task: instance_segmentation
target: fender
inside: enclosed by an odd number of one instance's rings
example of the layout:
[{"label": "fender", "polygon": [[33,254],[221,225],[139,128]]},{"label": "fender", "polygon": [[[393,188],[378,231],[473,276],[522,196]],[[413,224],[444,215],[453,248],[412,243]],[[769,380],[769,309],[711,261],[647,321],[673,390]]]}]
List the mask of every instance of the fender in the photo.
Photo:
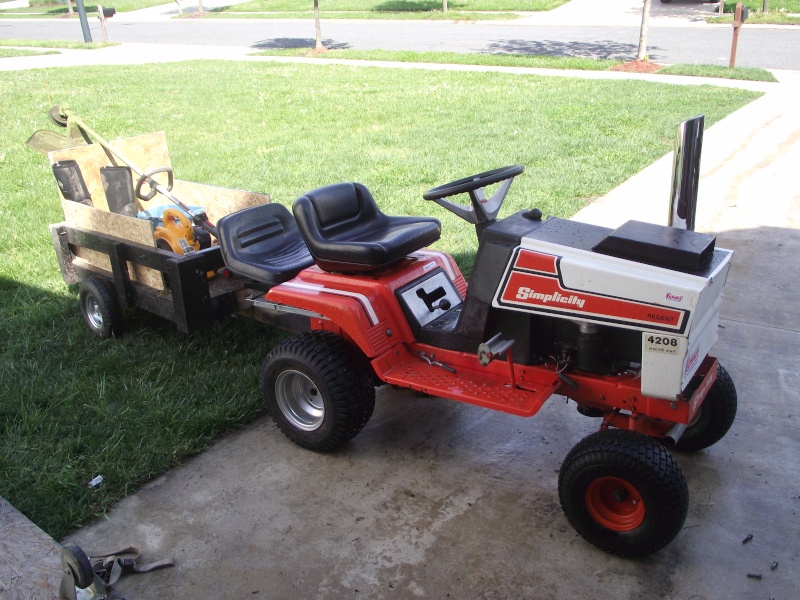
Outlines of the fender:
[{"label": "fender", "polygon": [[414,337],[395,295],[397,289],[425,275],[436,267],[442,267],[450,277],[463,300],[466,289],[466,282],[452,259],[447,254],[431,251],[421,251],[413,254],[396,265],[367,277],[356,277],[324,271],[315,266],[303,271],[295,278],[271,288],[265,296],[266,300],[313,312],[320,316],[311,319],[311,329],[327,329],[342,334],[357,344],[367,358],[374,359],[398,344],[410,344],[414,342]]}]

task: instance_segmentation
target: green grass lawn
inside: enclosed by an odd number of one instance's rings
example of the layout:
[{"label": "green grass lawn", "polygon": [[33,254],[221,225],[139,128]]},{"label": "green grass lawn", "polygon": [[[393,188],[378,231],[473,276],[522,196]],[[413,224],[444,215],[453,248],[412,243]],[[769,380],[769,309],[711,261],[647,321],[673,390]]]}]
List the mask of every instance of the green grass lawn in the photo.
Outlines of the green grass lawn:
[{"label": "green grass lawn", "polygon": [[[43,2],[26,8],[19,8],[3,10],[0,4],[0,17],[4,18],[17,15],[28,16],[36,16],[61,17],[69,14],[66,5],[56,2]],[[107,0],[107,4],[114,7],[119,12],[127,12],[164,4],[169,4],[168,0]],[[97,13],[97,4],[84,3],[87,13],[92,14]],[[73,0],[73,6],[74,18],[78,19],[78,13]],[[100,5],[106,6],[105,2]]]},{"label": "green grass lawn", "polygon": [[[260,51],[252,54],[258,56],[288,56],[333,59],[450,64],[578,70],[608,70],[624,61],[574,57],[565,57],[541,55],[459,53],[449,52],[426,52],[371,50],[327,50],[321,53],[315,53],[309,48],[295,48]],[[778,80],[769,71],[758,68],[731,68],[709,65],[678,65],[661,68],[657,73],[664,74],[774,82]]]},{"label": "green grass lawn", "polygon": [[[442,2],[438,0],[320,0],[320,8],[326,18],[420,18],[420,14],[425,18],[442,11]],[[502,13],[513,11],[544,11],[554,9],[569,0],[449,0],[448,7],[453,14],[446,18],[460,18],[475,19],[480,15],[469,14],[477,11],[489,11]],[[221,11],[272,13],[272,17],[291,17],[312,16],[313,3],[309,0],[251,0],[250,2],[222,8]],[[0,2],[0,16],[26,15],[62,16],[68,13],[66,5],[47,0],[43,0],[28,8],[3,9]],[[166,0],[115,0],[111,3],[118,12],[126,12],[170,3]],[[96,5],[85,5],[88,13],[97,13]],[[513,15],[499,15],[499,18],[512,18]],[[488,14],[479,18],[491,18]],[[340,15],[341,11],[349,14]]]},{"label": "green grass lawn", "polygon": [[[201,61],[174,65],[92,67],[0,73],[0,122],[0,253],[0,494],[55,538],[103,513],[115,501],[206,447],[215,437],[252,421],[263,412],[257,381],[259,364],[281,334],[243,318],[229,319],[191,337],[180,333],[169,322],[133,310],[124,337],[99,343],[81,323],[75,288],[62,283],[47,227],[63,218],[48,160],[23,145],[34,129],[53,128],[45,114],[53,103],[66,102],[107,139],[165,129],[178,178],[271,193],[273,200],[289,205],[295,197],[319,185],[342,181],[363,181],[388,213],[434,215],[443,221],[443,236],[436,247],[451,252],[468,268],[476,246],[473,228],[420,197],[427,188],[505,164],[524,163],[528,170],[514,182],[503,214],[535,206],[550,214],[568,216],[671,150],[677,122],[705,112],[708,126],[758,96],[750,92],[705,86],[687,87],[631,81],[597,81],[502,74],[389,70],[363,67]],[[669,181],[642,201],[666,202]],[[158,93],[143,93],[142,81],[158,81]],[[85,484],[99,474],[104,484],[91,491]]]},{"label": "green grass lawn", "polygon": [[96,49],[119,45],[119,42],[90,42],[92,43],[53,40],[34,40],[12,39],[0,39],[0,47],[6,47],[10,46],[17,47],[47,48],[60,49]]},{"label": "green grass lawn", "polygon": [[[750,13],[746,23],[753,24],[800,24],[800,17],[790,16],[788,13],[800,14],[800,0],[770,0],[769,5],[769,12],[763,13],[763,0],[745,0],[741,3],[750,9]],[[705,20],[710,23],[732,23],[737,2],[725,1],[724,6],[725,16],[721,17],[711,17]]]},{"label": "green grass lawn", "polygon": [[724,66],[708,65],[697,65],[679,64],[664,67],[658,71],[659,74],[703,77],[772,82],[776,82],[777,80],[772,73],[764,69],[744,67],[736,67],[732,69]]},{"label": "green grass lawn", "polygon": [[[800,0],[769,0],[769,10],[772,12],[781,12],[800,13]],[[763,0],[741,0],[743,5],[748,7],[751,12],[763,10]],[[732,13],[735,11],[737,1],[726,0],[724,4],[724,11]]]},{"label": "green grass lawn", "polygon": [[[416,12],[441,11],[443,7],[442,0],[320,0],[319,5],[320,11],[374,12]],[[448,9],[455,11],[498,11],[502,12],[519,11],[547,11],[564,4],[569,0],[448,0]],[[252,0],[244,4],[236,5],[235,11],[245,6],[244,10],[256,10],[262,12],[304,12],[312,10],[314,4],[309,0]]]},{"label": "green grass lawn", "polygon": [[34,56],[38,55],[59,54],[59,52],[54,50],[50,51],[40,51],[23,49],[13,48],[8,48],[0,47],[0,58],[9,57]]},{"label": "green grass lawn", "polygon": [[[448,0],[448,13],[443,13],[441,0],[322,0],[319,5],[323,18],[396,19],[451,19],[466,20],[489,19],[512,19],[517,17],[512,11],[542,11],[551,10],[563,4],[568,0]],[[301,0],[252,0],[244,3],[212,10],[212,16],[232,16],[241,17],[249,14],[255,18],[313,18],[312,3]]]}]

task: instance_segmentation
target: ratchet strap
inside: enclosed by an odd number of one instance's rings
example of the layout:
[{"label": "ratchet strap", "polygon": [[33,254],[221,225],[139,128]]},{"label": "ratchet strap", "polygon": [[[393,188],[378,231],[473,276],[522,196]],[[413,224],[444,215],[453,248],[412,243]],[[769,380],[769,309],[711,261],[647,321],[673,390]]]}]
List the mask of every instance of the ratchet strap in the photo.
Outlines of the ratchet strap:
[{"label": "ratchet strap", "polygon": [[139,549],[134,547],[129,547],[112,553],[101,554],[89,553],[92,568],[95,573],[107,586],[112,587],[122,575],[132,573],[145,573],[163,568],[171,567],[175,565],[174,559],[166,559],[142,565],[137,563],[140,553]]}]

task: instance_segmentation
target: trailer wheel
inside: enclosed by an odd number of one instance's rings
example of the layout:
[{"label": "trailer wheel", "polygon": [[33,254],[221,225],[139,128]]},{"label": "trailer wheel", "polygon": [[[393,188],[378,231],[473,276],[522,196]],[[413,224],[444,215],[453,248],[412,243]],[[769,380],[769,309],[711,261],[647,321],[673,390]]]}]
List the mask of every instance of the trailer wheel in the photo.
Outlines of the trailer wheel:
[{"label": "trailer wheel", "polygon": [[688,488],[682,469],[669,451],[656,441],[641,434],[627,431],[609,430],[590,435],[576,445],[565,458],[559,477],[559,495],[562,507],[569,521],[579,534],[592,544],[609,553],[628,558],[644,557],[660,549],[672,541],[682,527],[688,510]]},{"label": "trailer wheel", "polygon": [[62,565],[65,570],[71,571],[75,586],[79,589],[87,589],[94,581],[94,572],[90,560],[84,551],[78,545],[70,543],[67,543],[62,546],[61,557]]},{"label": "trailer wheel", "polygon": [[121,334],[122,328],[122,311],[118,302],[113,284],[108,280],[97,277],[89,277],[80,284],[79,293],[80,309],[85,323],[91,332],[101,339],[107,339],[112,336]]},{"label": "trailer wheel", "polygon": [[734,422],[737,410],[738,401],[736,389],[733,380],[725,369],[719,364],[717,378],[707,395],[698,413],[695,418],[674,446],[675,450],[689,452],[696,451],[709,447],[724,437]]},{"label": "trailer wheel", "polygon": [[346,342],[342,337],[327,331],[310,331],[287,339],[270,352],[264,361],[261,372],[261,385],[267,407],[279,429],[291,440],[301,446],[315,451],[330,452],[342,446],[355,436],[367,423],[374,409],[375,397],[371,367],[359,350]]}]

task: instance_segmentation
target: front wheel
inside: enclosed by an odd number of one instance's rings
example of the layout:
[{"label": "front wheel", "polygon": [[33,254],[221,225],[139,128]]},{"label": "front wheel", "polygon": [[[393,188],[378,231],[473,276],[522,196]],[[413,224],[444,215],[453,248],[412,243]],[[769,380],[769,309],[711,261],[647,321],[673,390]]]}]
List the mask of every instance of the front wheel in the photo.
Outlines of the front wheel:
[{"label": "front wheel", "polygon": [[564,460],[559,477],[559,495],[562,507],[569,521],[579,534],[592,544],[609,553],[628,558],[644,557],[662,548],[673,540],[682,527],[688,510],[688,487],[681,468],[669,451],[656,441],[641,434],[627,431],[609,430],[590,435],[575,446]]},{"label": "front wheel", "polygon": [[709,447],[724,437],[734,422],[737,410],[738,402],[736,389],[733,380],[725,369],[719,364],[717,378],[704,400],[698,413],[675,445],[675,450],[689,452],[696,451]]},{"label": "front wheel", "polygon": [[339,336],[327,331],[310,331],[288,339],[280,344],[265,358],[261,372],[261,385],[267,407],[279,429],[290,439],[299,445],[312,450],[326,452],[333,451],[348,442],[366,425],[374,410],[375,398],[371,367],[358,349],[352,346]]}]

